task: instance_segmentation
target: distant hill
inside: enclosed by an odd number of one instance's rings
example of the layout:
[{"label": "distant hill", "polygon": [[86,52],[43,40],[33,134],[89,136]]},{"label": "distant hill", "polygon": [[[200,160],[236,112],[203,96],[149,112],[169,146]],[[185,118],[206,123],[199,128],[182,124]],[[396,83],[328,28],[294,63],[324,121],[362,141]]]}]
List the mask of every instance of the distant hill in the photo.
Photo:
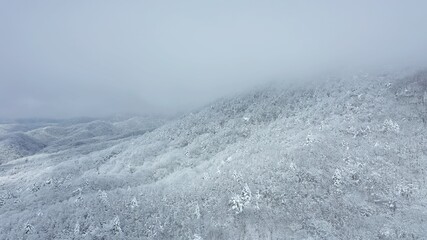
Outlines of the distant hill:
[{"label": "distant hill", "polygon": [[43,120],[21,120],[6,124],[0,125],[1,132],[0,133],[0,164],[20,158],[43,152],[56,152],[61,150],[70,149],[81,146],[86,148],[89,143],[104,143],[114,139],[120,139],[132,136],[141,135],[163,124],[165,120],[160,118],[142,117],[134,117],[117,120],[111,120],[107,119],[101,120],[93,120],[89,121],[85,119],[81,121],[75,120],[59,120],[53,121]]},{"label": "distant hill", "polygon": [[13,133],[0,137],[0,164],[9,160],[13,160],[21,157],[31,155],[39,151],[45,147],[43,143],[29,136],[22,133]]}]

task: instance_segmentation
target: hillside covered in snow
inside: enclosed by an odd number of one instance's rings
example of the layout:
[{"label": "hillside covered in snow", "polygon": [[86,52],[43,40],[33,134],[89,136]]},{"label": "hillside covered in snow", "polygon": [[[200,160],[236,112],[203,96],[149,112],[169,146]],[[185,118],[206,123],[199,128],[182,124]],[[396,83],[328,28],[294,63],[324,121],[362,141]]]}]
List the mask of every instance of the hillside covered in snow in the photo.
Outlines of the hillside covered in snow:
[{"label": "hillside covered in snow", "polygon": [[172,120],[138,118],[116,121],[101,120],[80,122],[32,124],[12,123],[0,125],[0,239],[257,239],[427,239],[427,72],[408,75],[394,74],[372,75],[366,74],[289,84],[276,83],[236,97],[219,100],[206,107]]}]

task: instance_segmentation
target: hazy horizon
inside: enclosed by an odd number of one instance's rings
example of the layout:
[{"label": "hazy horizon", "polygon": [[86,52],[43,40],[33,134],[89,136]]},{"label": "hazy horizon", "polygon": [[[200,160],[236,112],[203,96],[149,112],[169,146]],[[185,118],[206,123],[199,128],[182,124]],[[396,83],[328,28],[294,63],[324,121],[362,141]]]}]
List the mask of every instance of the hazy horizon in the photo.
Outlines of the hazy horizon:
[{"label": "hazy horizon", "polygon": [[427,26],[426,1],[361,1],[353,2],[331,1],[246,1],[132,1],[120,2],[95,0],[66,2],[50,1],[4,1],[0,3],[0,27],[2,34],[0,41],[0,119],[100,117],[122,114],[171,114],[203,105],[220,97],[242,91],[273,80],[288,79],[292,76],[348,68],[361,68],[380,67],[389,65],[398,66],[427,65]]}]

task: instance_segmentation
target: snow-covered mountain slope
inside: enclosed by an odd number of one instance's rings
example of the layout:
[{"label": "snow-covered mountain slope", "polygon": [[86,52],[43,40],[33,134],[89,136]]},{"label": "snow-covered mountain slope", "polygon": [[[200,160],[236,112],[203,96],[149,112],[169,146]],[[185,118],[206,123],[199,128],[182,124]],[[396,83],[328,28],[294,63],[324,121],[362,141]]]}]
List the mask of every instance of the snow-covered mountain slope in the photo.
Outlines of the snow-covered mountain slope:
[{"label": "snow-covered mountain slope", "polygon": [[43,143],[29,136],[22,133],[16,133],[12,134],[8,134],[0,138],[0,164],[4,162],[12,159],[16,159],[21,157],[34,154],[44,148],[45,146]]},{"label": "snow-covered mountain slope", "polygon": [[0,166],[0,239],[399,239],[426,239],[427,233],[427,73],[420,73],[412,76],[388,75],[377,76],[361,75],[294,85],[275,85],[230,99],[224,99],[198,111],[175,120],[142,135],[133,136],[130,131],[120,137],[106,138],[76,144],[76,139],[97,139],[99,132],[111,134],[118,125],[134,126],[132,122],[115,124],[97,122],[61,129],[51,126],[25,133],[49,146],[33,155],[9,161]]}]

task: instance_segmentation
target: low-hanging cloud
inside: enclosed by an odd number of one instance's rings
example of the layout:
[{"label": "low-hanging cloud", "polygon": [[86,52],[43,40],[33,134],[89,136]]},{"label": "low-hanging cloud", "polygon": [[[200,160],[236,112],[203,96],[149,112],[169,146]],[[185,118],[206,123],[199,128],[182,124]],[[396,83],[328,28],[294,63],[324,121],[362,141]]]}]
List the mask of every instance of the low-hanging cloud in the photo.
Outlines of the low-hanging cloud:
[{"label": "low-hanging cloud", "polygon": [[423,64],[427,55],[427,1],[421,1],[253,1],[197,1],[193,0],[183,1],[162,0],[158,1],[82,1],[18,1],[0,1],[0,118],[103,116],[114,114],[133,113],[172,113],[201,105],[221,96],[243,90],[263,82],[284,78],[293,74],[352,66],[368,66],[388,64]]}]

